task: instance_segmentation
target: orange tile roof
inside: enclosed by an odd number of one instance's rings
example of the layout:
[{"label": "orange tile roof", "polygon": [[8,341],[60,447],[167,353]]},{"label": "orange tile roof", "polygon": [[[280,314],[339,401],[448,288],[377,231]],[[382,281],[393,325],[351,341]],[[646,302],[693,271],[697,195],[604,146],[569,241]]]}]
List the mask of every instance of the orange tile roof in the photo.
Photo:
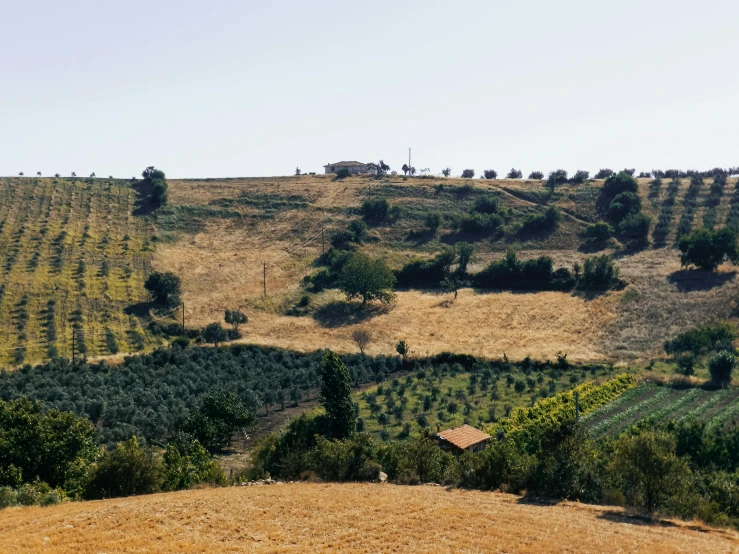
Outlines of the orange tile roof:
[{"label": "orange tile roof", "polygon": [[443,439],[461,449],[465,449],[471,446],[492,438],[491,436],[469,425],[465,424],[465,425],[437,433],[437,437]]}]

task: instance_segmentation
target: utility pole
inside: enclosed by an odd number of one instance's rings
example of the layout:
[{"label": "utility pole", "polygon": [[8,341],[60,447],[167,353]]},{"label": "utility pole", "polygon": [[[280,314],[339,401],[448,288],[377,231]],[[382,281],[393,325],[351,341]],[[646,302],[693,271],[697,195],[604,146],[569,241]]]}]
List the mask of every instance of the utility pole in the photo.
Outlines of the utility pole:
[{"label": "utility pole", "polygon": [[266,262],[267,261],[263,262],[263,295],[266,299],[266,290],[267,292],[266,283]]}]

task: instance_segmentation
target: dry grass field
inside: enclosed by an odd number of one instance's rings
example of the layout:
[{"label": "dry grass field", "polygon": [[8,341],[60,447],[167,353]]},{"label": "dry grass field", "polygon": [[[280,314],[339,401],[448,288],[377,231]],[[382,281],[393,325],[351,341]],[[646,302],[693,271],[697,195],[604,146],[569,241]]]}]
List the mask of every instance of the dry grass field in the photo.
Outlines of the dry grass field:
[{"label": "dry grass field", "polygon": [[120,552],[176,553],[293,552],[561,552],[726,553],[739,551],[739,535],[733,531],[712,529],[687,522],[652,520],[627,515],[622,509],[565,502],[553,506],[531,503],[509,494],[454,490],[428,486],[411,487],[365,484],[290,484],[190,491],[113,500],[40,507],[6,509],[0,518],[0,552],[26,553],[89,554]]},{"label": "dry grass field", "polygon": [[[363,315],[353,314],[343,320],[315,316],[327,305],[342,300],[337,291],[313,295],[307,315],[287,315],[304,292],[300,280],[316,270],[312,263],[322,250],[322,227],[327,245],[331,235],[346,226],[369,191],[400,207],[403,215],[394,223],[370,229],[370,240],[363,248],[373,255],[385,257],[396,269],[413,257],[434,255],[443,245],[469,239],[443,227],[436,237],[416,238],[425,214],[436,209],[445,214],[464,214],[481,191],[497,193],[516,219],[545,205],[549,195],[541,182],[522,180],[405,179],[398,175],[380,183],[359,175],[338,182],[325,175],[289,177],[204,180],[174,180],[170,182],[170,206],[156,217],[161,237],[153,259],[154,268],[178,272],[182,276],[187,323],[197,327],[222,319],[224,309],[243,307],[251,320],[245,329],[247,342],[306,350],[328,347],[348,353],[357,350],[350,337],[356,325],[365,325],[375,337],[367,352],[391,354],[398,339],[407,340],[418,355],[450,350],[488,356],[552,358],[557,351],[567,352],[570,360],[641,361],[660,354],[663,341],[706,320],[730,316],[738,287],[731,267],[712,278],[680,270],[678,252],[672,247],[679,222],[684,219],[683,201],[690,182],[683,180],[670,191],[666,180],[657,191],[646,178],[639,181],[644,210],[656,221],[669,197],[675,196],[666,241],[632,253],[615,243],[601,251],[615,255],[628,288],[592,298],[568,293],[484,294],[464,289],[455,302],[449,295],[415,291],[399,292],[396,303]],[[507,234],[477,240],[472,270],[478,270],[513,246],[523,258],[549,254],[557,265],[570,266],[594,252],[582,246],[582,232],[589,221],[596,221],[596,202],[602,182],[559,187],[551,199],[565,214],[556,232],[530,238]],[[689,223],[696,229],[711,211],[718,226],[724,223],[729,212],[733,178],[715,209],[704,206],[710,179],[698,194],[696,211]],[[264,262],[267,266],[267,299],[262,299]]]}]

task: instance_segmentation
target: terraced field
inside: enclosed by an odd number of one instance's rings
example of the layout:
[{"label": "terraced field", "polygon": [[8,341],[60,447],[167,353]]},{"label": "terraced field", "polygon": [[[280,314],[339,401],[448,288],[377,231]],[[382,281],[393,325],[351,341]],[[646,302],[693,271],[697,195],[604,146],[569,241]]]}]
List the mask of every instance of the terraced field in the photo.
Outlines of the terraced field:
[{"label": "terraced field", "polygon": [[41,361],[57,354],[70,357],[73,329],[75,333],[77,353],[93,356],[141,349],[152,342],[141,327],[138,318],[124,314],[124,308],[147,299],[143,283],[150,261],[152,246],[148,241],[151,231],[145,220],[132,215],[135,205],[136,195],[127,182],[103,179],[0,178],[0,321],[4,330],[0,335],[0,367]]},{"label": "terraced field", "polygon": [[627,391],[617,399],[588,414],[582,419],[593,435],[598,437],[614,435],[632,425],[645,420],[656,423],[669,419],[681,420],[692,418],[706,423],[709,428],[736,426],[739,415],[739,389],[726,389],[715,391],[708,391],[700,389],[678,389],[649,384],[645,384]]}]

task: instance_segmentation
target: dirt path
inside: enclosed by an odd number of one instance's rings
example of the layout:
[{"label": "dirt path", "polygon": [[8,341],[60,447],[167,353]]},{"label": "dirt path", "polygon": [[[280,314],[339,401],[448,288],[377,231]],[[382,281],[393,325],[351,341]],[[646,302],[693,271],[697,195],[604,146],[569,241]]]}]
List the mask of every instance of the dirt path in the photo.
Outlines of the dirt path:
[{"label": "dirt path", "polygon": [[[494,185],[489,185],[489,187],[505,195],[526,205],[539,208],[546,207],[545,205],[530,201],[514,194],[504,189]],[[593,222],[586,221],[575,216],[563,210],[560,210],[563,215],[579,223],[587,226]]]}]

